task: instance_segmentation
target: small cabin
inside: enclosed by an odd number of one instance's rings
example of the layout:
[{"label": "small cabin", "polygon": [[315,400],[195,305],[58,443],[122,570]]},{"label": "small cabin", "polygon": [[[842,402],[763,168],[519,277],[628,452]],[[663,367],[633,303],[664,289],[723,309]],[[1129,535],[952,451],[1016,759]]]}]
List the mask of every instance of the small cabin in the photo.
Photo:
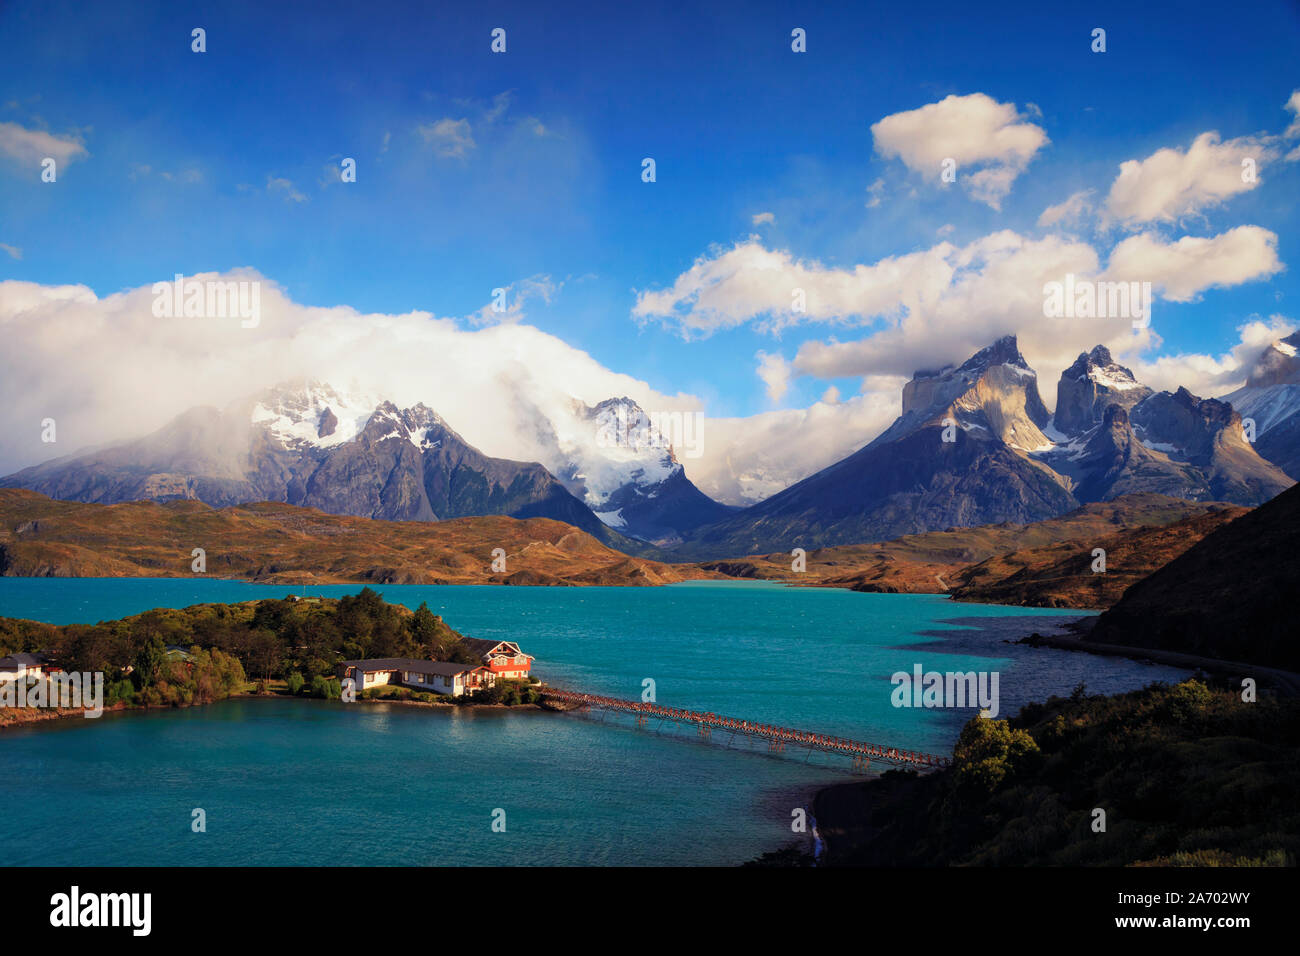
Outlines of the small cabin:
[{"label": "small cabin", "polygon": [[453,696],[470,694],[495,685],[496,677],[488,668],[479,665],[409,659],[373,659],[342,662],[335,671],[340,680],[352,679],[357,692],[388,684]]},{"label": "small cabin", "polygon": [[462,638],[463,643],[482,660],[485,667],[497,677],[507,679],[525,679],[529,677],[531,665],[535,658],[522,652],[518,644],[511,641],[495,641],[488,639]]}]

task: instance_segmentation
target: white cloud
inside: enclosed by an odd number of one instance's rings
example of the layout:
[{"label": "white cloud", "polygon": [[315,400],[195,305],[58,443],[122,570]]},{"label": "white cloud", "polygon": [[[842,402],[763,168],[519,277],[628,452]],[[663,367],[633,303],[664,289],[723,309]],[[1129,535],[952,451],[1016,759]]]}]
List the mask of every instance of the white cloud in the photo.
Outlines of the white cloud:
[{"label": "white cloud", "polygon": [[[949,280],[951,268],[946,259],[951,247],[945,244],[928,251],[883,259],[871,266],[859,265],[850,270],[829,268],[815,261],[796,260],[788,252],[766,249],[757,237],[751,237],[728,250],[701,257],[666,290],[640,291],[632,313],[640,319],[657,318],[676,322],[685,337],[702,336],[764,316],[763,328],[774,330],[809,321],[844,320],[854,316],[891,315],[929,295],[938,293]],[[797,289],[803,291],[805,312],[795,311]]]},{"label": "white cloud", "polygon": [[[1282,269],[1275,234],[1256,226],[1242,226],[1211,238],[1185,237],[1171,242],[1149,233],[1128,237],[1112,250],[1105,270],[1093,245],[1058,235],[1030,238],[1005,229],[961,246],[943,241],[929,249],[842,269],[796,260],[788,252],[766,249],[756,237],[697,260],[668,290],[640,293],[634,313],[676,323],[687,339],[749,322],[772,332],[797,323],[881,324],[868,335],[853,340],[805,341],[792,359],[764,357],[760,372],[771,397],[785,394],[795,374],[824,379],[866,376],[910,376],[915,370],[959,362],[1004,334],[1017,334],[1025,357],[1046,376],[1044,389],[1054,390],[1056,376],[1080,353],[1101,342],[1117,353],[1138,354],[1160,342],[1154,329],[1133,330],[1131,316],[1081,321],[1044,317],[1044,285],[1067,277],[1151,282],[1154,292],[1168,302],[1187,302],[1207,290],[1266,278]],[[798,314],[790,309],[790,289],[803,289],[808,310]]]},{"label": "white cloud", "polygon": [[30,130],[14,122],[0,122],[0,154],[24,165],[37,166],[46,158],[53,158],[60,169],[75,160],[82,159],[89,155],[79,137],[73,135],[59,136],[40,130]]},{"label": "white cloud", "polygon": [[770,212],[762,212],[752,215],[752,225],[757,226],[763,224],[775,224],[775,215]]},{"label": "white cloud", "polygon": [[[642,380],[607,369],[588,354],[532,326],[517,322],[467,330],[457,321],[418,311],[401,314],[364,314],[345,306],[312,307],[293,302],[273,283],[250,270],[238,270],[220,278],[261,280],[261,323],[244,330],[237,320],[159,319],[152,316],[152,284],[101,298],[84,286],[46,286],[13,280],[0,282],[0,403],[0,474],[89,446],[126,440],[155,430],[184,410],[201,404],[222,407],[277,382],[315,377],[346,386],[354,384],[406,406],[423,400],[486,455],[538,461],[558,472],[556,428],[572,421],[574,398],[590,405],[623,394],[654,411],[704,410],[695,395],[661,393]],[[833,460],[829,456],[872,437],[892,417],[862,399],[842,406],[784,411],[750,419],[704,419],[703,457],[685,459],[688,475],[705,492],[731,502],[743,501],[743,489],[775,490]],[[40,422],[49,416],[57,421],[57,444],[42,444]]]},{"label": "white cloud", "polygon": [[426,143],[430,145],[436,155],[447,158],[465,158],[476,146],[469,121],[463,118],[458,120],[443,118],[433,123],[418,125],[417,130]]},{"label": "white cloud", "polygon": [[1298,327],[1296,321],[1281,315],[1273,315],[1266,321],[1258,317],[1238,327],[1239,341],[1226,352],[1216,356],[1198,353],[1181,353],[1149,360],[1136,357],[1128,363],[1139,380],[1155,389],[1173,391],[1182,385],[1200,397],[1222,396],[1242,385],[1266,347],[1272,342],[1288,335]]},{"label": "white cloud", "polygon": [[936,183],[940,181],[944,160],[955,160],[958,183],[965,183],[972,197],[996,209],[1037,152],[1050,141],[1041,127],[1028,123],[1012,103],[1000,103],[983,93],[949,96],[939,102],[887,116],[871,126],[876,152],[887,158],[898,157],[909,169]]},{"label": "white cloud", "polygon": [[742,418],[705,418],[705,457],[686,461],[687,474],[695,484],[712,497],[729,504],[749,504],[773,494],[856,451],[888,426],[901,411],[900,391],[880,389],[837,403],[824,399],[806,408],[777,410]]},{"label": "white cloud", "polygon": [[1294,118],[1283,134],[1286,139],[1300,138],[1300,89],[1293,91],[1284,106],[1284,108],[1292,113]]},{"label": "white cloud", "polygon": [[471,324],[478,326],[517,323],[525,317],[524,306],[529,299],[539,299],[550,304],[563,286],[563,282],[555,283],[549,275],[539,274],[518,281],[502,288],[503,292],[504,309],[498,311],[494,302],[489,302],[468,318]]},{"label": "white cloud", "polygon": [[[13,280],[0,282],[0,389],[0,471],[89,445],[121,440],[155,429],[186,408],[204,404],[221,406],[275,383],[296,378],[319,378],[342,383],[357,381],[403,405],[424,400],[485,453],[520,458],[536,457],[543,444],[517,406],[517,401],[549,409],[565,408],[574,396],[592,404],[611,396],[628,395],[650,409],[698,409],[695,398],[657,393],[644,382],[605,369],[584,352],[525,324],[496,325],[472,331],[419,310],[403,314],[362,314],[346,306],[310,307],[293,302],[273,283],[250,270],[237,270],[224,278],[261,280],[261,323],[254,329],[242,329],[238,319],[159,319],[152,316],[152,284],[101,298],[84,286],[46,286]],[[47,416],[58,421],[58,445],[41,444],[38,425]]]},{"label": "white cloud", "polygon": [[1091,197],[1095,191],[1088,189],[1074,193],[1060,204],[1047,207],[1037,221],[1039,226],[1045,227],[1061,224],[1068,224],[1078,222],[1091,207]]},{"label": "white cloud", "polygon": [[1247,136],[1220,143],[1219,134],[1211,131],[1199,135],[1185,152],[1175,148],[1163,148],[1142,160],[1128,160],[1120,164],[1120,173],[1113,183],[1104,204],[1107,214],[1131,229],[1150,222],[1174,222],[1181,218],[1218,205],[1235,195],[1253,189],[1260,181],[1257,176],[1249,181],[1243,176],[1243,159],[1253,159],[1258,169],[1276,157],[1276,151],[1262,139]]},{"label": "white cloud", "polygon": [[285,200],[300,203],[307,202],[307,197],[297,189],[293,182],[286,178],[268,175],[266,190],[271,193],[282,193]]},{"label": "white cloud", "polygon": [[1148,281],[1169,301],[1188,302],[1208,288],[1231,286],[1268,277],[1282,270],[1283,266],[1277,255],[1277,235],[1258,226],[1240,226],[1217,236],[1204,238],[1187,236],[1173,242],[1166,242],[1154,233],[1144,233],[1127,238],[1111,251],[1105,278],[1132,281]]},{"label": "white cloud", "polygon": [[19,247],[4,243],[0,243],[0,251],[2,251],[9,255],[12,259],[18,260],[22,260],[22,249]]},{"label": "white cloud", "polygon": [[176,171],[156,170],[149,164],[134,164],[128,177],[133,181],[149,178],[156,175],[168,182],[178,183],[190,185],[200,184],[205,180],[202,171],[195,167],[187,167]]},{"label": "white cloud", "polygon": [[511,99],[511,91],[505,91],[496,95],[493,99],[492,105],[483,114],[483,122],[491,124],[505,114],[509,107]]},{"label": "white cloud", "polygon": [[[813,261],[797,261],[788,252],[766,249],[755,236],[711,257],[701,257],[666,290],[640,293],[633,313],[641,318],[656,317],[677,323],[685,336],[691,337],[757,320],[760,328],[774,331],[799,323],[885,320],[891,322],[970,325],[972,317],[997,316],[997,322],[976,321],[982,325],[1005,325],[1009,316],[1041,315],[1043,278],[1096,270],[1097,258],[1090,246],[1054,236],[1032,240],[1004,230],[961,247],[944,241],[929,249],[846,268],[832,268]],[[804,291],[806,312],[795,312],[791,309],[793,289]]]},{"label": "white cloud", "polygon": [[767,396],[773,402],[779,401],[787,392],[789,385],[792,371],[787,361],[779,354],[770,354],[760,350],[755,356],[759,361],[757,372],[758,377],[765,383]]},{"label": "white cloud", "polygon": [[865,208],[875,208],[879,206],[883,198],[885,190],[885,183],[883,178],[878,178],[867,187],[867,199],[865,203]]}]

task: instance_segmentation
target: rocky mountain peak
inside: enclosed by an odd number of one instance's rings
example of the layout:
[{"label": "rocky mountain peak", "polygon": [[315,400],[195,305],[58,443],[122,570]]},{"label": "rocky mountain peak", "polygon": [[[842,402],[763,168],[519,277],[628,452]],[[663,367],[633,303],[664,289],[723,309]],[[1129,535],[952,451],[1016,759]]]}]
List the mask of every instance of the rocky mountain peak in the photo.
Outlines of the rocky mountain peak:
[{"label": "rocky mountain peak", "polygon": [[[1110,366],[1115,364],[1113,357],[1108,348],[1102,344],[1097,344],[1086,356],[1089,364],[1093,366],[1104,367]],[[1085,357],[1081,354],[1080,358]]]},{"label": "rocky mountain peak", "polygon": [[328,406],[324,410],[321,415],[317,433],[317,438],[326,438],[333,434],[337,428],[338,424],[338,418]]},{"label": "rocky mountain peak", "polygon": [[1229,436],[1236,443],[1240,443],[1240,417],[1228,403],[1214,399],[1200,399],[1183,386],[1173,392],[1154,393],[1134,409],[1133,422],[1150,447],[1158,448],[1177,460],[1208,462],[1221,433],[1232,432]]},{"label": "rocky mountain peak", "polygon": [[1246,388],[1262,388],[1274,385],[1293,384],[1300,384],[1300,330],[1286,337],[1273,342],[1262,352],[1247,380]]},{"label": "rocky mountain peak", "polygon": [[1005,336],[976,353],[955,369],[950,366],[938,371],[919,371],[904,387],[902,397],[903,416],[876,441],[891,441],[927,423],[949,419],[975,437],[995,438],[1023,451],[1030,451],[1050,443],[1042,431],[1049,417],[1038,391],[1036,375],[1020,353],[1015,336]]},{"label": "rocky mountain peak", "polygon": [[1138,383],[1130,369],[1116,363],[1105,345],[1097,345],[1089,352],[1080,354],[1074,363],[1062,373],[1058,386],[1054,425],[1058,432],[1067,435],[1078,435],[1090,428],[1102,419],[1110,405],[1117,404],[1127,409],[1132,408],[1152,394],[1152,390]]},{"label": "rocky mountain peak", "polygon": [[1110,428],[1126,426],[1130,424],[1130,418],[1127,409],[1120,405],[1113,403],[1107,407],[1104,415],[1103,424],[1104,428]]},{"label": "rocky mountain peak", "polygon": [[999,365],[1007,365],[1026,370],[1031,371],[1019,348],[1016,335],[1006,335],[980,350],[973,355],[958,368],[958,372],[967,372],[976,371]]}]

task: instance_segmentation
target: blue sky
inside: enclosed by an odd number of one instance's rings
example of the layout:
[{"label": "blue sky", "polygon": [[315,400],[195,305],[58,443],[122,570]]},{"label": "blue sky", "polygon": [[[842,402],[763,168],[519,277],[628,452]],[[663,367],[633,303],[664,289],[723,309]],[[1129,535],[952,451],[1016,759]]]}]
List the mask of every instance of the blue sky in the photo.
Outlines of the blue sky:
[{"label": "blue sky", "polygon": [[[1175,3],[1001,4],[995,16],[972,4],[872,5],[709,4],[691,12],[676,4],[527,4],[275,3],[11,3],[0,4],[0,122],[79,140],[88,154],[64,166],[56,186],[39,182],[39,169],[0,157],[0,242],[21,253],[0,254],[0,279],[88,286],[101,296],[180,274],[253,267],[303,305],[469,317],[488,303],[491,289],[548,276],[551,293],[524,301],[525,320],[662,392],[696,394],[718,415],[752,415],[774,406],[806,406],[832,384],[847,396],[860,388],[860,375],[796,375],[775,401],[755,371],[758,351],[793,359],[803,343],[864,337],[889,322],[879,317],[793,324],[774,336],[749,320],[688,342],[674,322],[634,316],[638,291],[666,289],[695,262],[757,234],[762,247],[835,270],[924,250],[943,240],[962,246],[1003,229],[1038,238],[1042,210],[1086,189],[1104,199],[1121,162],[1188,145],[1206,130],[1233,137],[1280,133],[1295,118],[1282,107],[1299,83],[1300,17],[1295,3],[1260,3],[1249,9]],[[1255,317],[1300,315],[1295,269],[1300,163],[1276,161],[1263,172],[1264,185],[1150,229],[1168,241],[1252,225],[1277,235],[1277,258],[1291,268],[1162,306],[1157,354],[1221,354],[1239,342],[1238,327]],[[977,92],[1014,107],[1048,136],[996,209],[961,190],[937,188],[876,148],[870,126],[887,116]],[[358,160],[357,183],[329,182],[343,155]],[[1101,256],[1132,231],[1085,234]],[[207,30],[207,53],[190,52],[190,29]],[[490,30],[507,29],[507,53],[490,52]],[[808,53],[790,51],[790,30],[806,29]],[[1089,33],[1107,29],[1107,53],[1091,53]],[[656,159],[657,182],[641,182],[641,159]]]}]

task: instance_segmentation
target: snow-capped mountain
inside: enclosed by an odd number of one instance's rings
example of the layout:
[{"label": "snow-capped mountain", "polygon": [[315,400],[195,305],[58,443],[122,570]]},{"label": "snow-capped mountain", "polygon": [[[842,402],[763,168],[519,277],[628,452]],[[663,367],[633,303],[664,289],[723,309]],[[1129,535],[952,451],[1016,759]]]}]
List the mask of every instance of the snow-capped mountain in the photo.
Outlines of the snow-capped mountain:
[{"label": "snow-capped mountain", "polygon": [[437,414],[421,403],[404,409],[359,390],[347,391],[313,380],[280,386],[222,409],[192,408],[153,434],[131,442],[47,462],[0,479],[1,486],[28,488],[57,498],[104,503],[138,500],[197,499],[217,507],[256,501],[280,501],[333,513],[391,520],[438,520],[487,514],[554,518],[582,528],[608,543],[637,550],[636,545],[604,524],[542,465],[488,457],[470,445]]},{"label": "snow-capped mountain", "polygon": [[764,501],[690,534],[683,550],[697,557],[719,557],[885,540],[909,533],[999,522],[1025,523],[1061,514],[1082,504],[1136,492],[1155,492],[1196,500],[1224,500],[1253,505],[1268,500],[1293,483],[1285,473],[1261,458],[1242,436],[1240,417],[1225,402],[1197,398],[1186,391],[1152,393],[1101,346],[1081,355],[1058,383],[1058,419],[1050,420],[1037,389],[1037,378],[1020,353],[1014,337],[1004,337],[955,368],[918,372],[903,388],[902,413],[882,435],[855,453]]},{"label": "snow-capped mountain", "polygon": [[[880,436],[849,456],[748,508],[731,509],[704,496],[689,480],[668,435],[654,418],[628,397],[534,409],[532,436],[544,464],[486,457],[423,403],[401,408],[364,389],[301,381],[269,390],[223,409],[193,408],[148,437],[43,463],[0,480],[0,486],[29,488],[57,498],[106,503],[145,499],[192,498],[217,506],[267,500],[314,507],[328,512],[393,520],[436,520],[479,515],[544,516],[570,523],[631,554],[662,546],[689,557],[722,557],[889,539],[912,532],[1002,522],[1027,523],[1129,492],[1157,492],[1190,499],[1259,504],[1290,486],[1293,480],[1247,441],[1238,412],[1226,401],[1198,398],[1186,390],[1153,393],[1099,346],[1079,357],[1058,383],[1058,413],[1049,417],[1035,376],[1010,335],[981,350],[959,366],[917,372],[902,390],[902,413]],[[1295,428],[1300,416],[1267,417],[1264,399],[1300,385],[1284,340],[1241,395],[1268,424],[1263,440]]]},{"label": "snow-capped mountain", "polygon": [[1271,461],[1289,474],[1300,474],[1300,354],[1300,331],[1269,344],[1260,356],[1245,385],[1241,388],[1223,397],[1243,418],[1254,420],[1256,433],[1255,447],[1261,456]]},{"label": "snow-capped mountain", "polygon": [[346,391],[316,380],[284,384],[268,390],[252,400],[249,415],[252,426],[263,430],[286,448],[327,448],[353,440],[360,434],[381,402],[380,397],[360,390]]},{"label": "snow-capped mountain", "polygon": [[883,434],[857,452],[757,504],[693,533],[684,548],[692,555],[718,557],[886,540],[900,535],[949,527],[1004,522],[1024,523],[1060,514],[1078,505],[1063,478],[1028,454],[1031,449],[1052,445],[1042,431],[1049,418],[1037,389],[1036,374],[1028,366],[1010,335],[985,348],[958,367],[918,372],[903,390],[903,413]]},{"label": "snow-capped mountain", "polygon": [[1244,438],[1240,416],[1224,401],[1198,398],[1182,387],[1175,392],[1156,392],[1136,381],[1130,370],[1114,362],[1108,350],[1101,346],[1081,355],[1059,380],[1056,412],[1047,430],[1052,445],[1035,451],[1034,455],[1067,479],[1072,492],[1081,502],[1101,501],[1131,492],[1154,492],[1192,500],[1223,500],[1254,505],[1270,499],[1292,483],[1288,476],[1256,452]]},{"label": "snow-capped mountain", "polygon": [[566,466],[556,472],[567,488],[578,497],[606,524],[632,537],[667,546],[679,541],[684,532],[722,517],[733,510],[708,498],[689,481],[672,448],[672,429],[655,420],[630,398],[621,397],[604,400],[594,407],[574,401],[572,423],[557,435],[557,444]]}]

